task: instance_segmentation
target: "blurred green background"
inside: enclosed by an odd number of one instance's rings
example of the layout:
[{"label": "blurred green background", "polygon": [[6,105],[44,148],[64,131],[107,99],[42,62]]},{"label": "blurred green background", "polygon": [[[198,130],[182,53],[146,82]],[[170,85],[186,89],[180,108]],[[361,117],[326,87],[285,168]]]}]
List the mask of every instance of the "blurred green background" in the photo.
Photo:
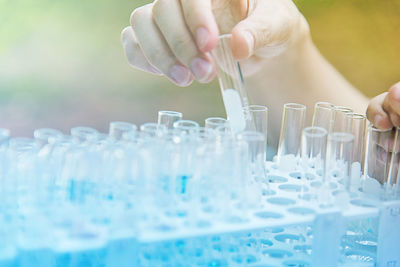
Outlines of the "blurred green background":
[{"label": "blurred green background", "polygon": [[[218,86],[215,81],[208,85],[194,84],[187,88],[179,88],[168,82],[165,78],[152,76],[131,68],[125,59],[120,42],[120,31],[128,24],[131,11],[136,7],[151,2],[143,0],[34,0],[0,0],[0,127],[11,129],[13,135],[30,136],[34,128],[47,127],[58,128],[67,133],[71,127],[81,125],[91,126],[103,131],[107,130],[109,122],[115,120],[131,121],[137,124],[156,120],[158,110],[169,109],[183,112],[186,118],[202,121],[208,116],[225,116]],[[370,97],[386,90],[400,78],[400,0],[296,0],[297,5],[309,21],[314,41],[324,55],[357,87]]]}]

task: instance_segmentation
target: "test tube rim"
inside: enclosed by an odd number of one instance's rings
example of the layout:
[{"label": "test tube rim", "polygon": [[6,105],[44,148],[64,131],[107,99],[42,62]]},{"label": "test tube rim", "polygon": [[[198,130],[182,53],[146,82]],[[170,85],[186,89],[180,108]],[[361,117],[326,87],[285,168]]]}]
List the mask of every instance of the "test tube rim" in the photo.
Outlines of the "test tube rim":
[{"label": "test tube rim", "polygon": [[[318,138],[319,137],[323,137],[328,135],[328,131],[325,129],[321,127],[315,126],[311,126],[303,129],[303,134],[304,134],[308,137]],[[318,133],[311,133],[307,132],[310,130],[314,130],[321,131]]]},{"label": "test tube rim", "polygon": [[[173,127],[179,129],[189,129],[196,128],[200,127],[199,123],[196,122],[192,120],[179,120],[173,123]],[[180,123],[188,123],[190,125],[191,123],[191,126],[185,125],[180,125],[178,124],[182,124]],[[178,125],[179,125],[180,126],[176,126]]]},{"label": "test tube rim", "polygon": [[243,108],[243,109],[247,111],[256,112],[263,112],[268,111],[268,107],[267,106],[259,105],[250,105]]},{"label": "test tube rim", "polygon": [[[333,104],[329,102],[316,102],[314,106],[314,108],[319,108],[329,110],[334,110],[336,106]],[[327,105],[325,106],[322,105]]]},{"label": "test tube rim", "polygon": [[306,106],[304,104],[294,103],[285,103],[284,106],[285,111],[286,109],[301,110],[306,110]]},{"label": "test tube rim", "polygon": [[44,133],[48,134],[49,133],[56,134],[61,138],[64,134],[59,130],[51,128],[38,128],[40,129],[35,129],[33,133],[34,138],[40,138],[39,134],[43,134]]},{"label": "test tube rim", "polygon": [[[390,132],[394,129],[393,128],[389,129],[381,129],[377,128],[372,124],[371,123],[368,125],[368,129],[370,132],[370,130],[374,132],[383,133]],[[396,128],[400,130],[400,126],[398,127]]]},{"label": "test tube rim", "polygon": [[228,120],[224,118],[220,117],[209,117],[205,119],[205,123],[209,122],[210,120],[213,124],[213,120],[217,120],[224,121],[226,123]]},{"label": "test tube rim", "polygon": [[158,111],[158,115],[169,115],[176,116],[181,118],[183,117],[183,113],[175,111],[161,110],[162,111]]},{"label": "test tube rim", "polygon": [[328,135],[328,141],[348,142],[350,142],[354,140],[354,135],[349,133],[343,132],[333,132]]},{"label": "test tube rim", "polygon": [[137,126],[134,124],[129,122],[119,121],[113,121],[109,123],[109,128],[111,129],[112,124],[113,126],[115,125],[122,126],[124,130],[137,130]]},{"label": "test tube rim", "polygon": [[358,119],[362,120],[366,119],[366,116],[362,114],[358,113],[347,113],[346,116],[351,117],[353,119],[359,120]]},{"label": "test tube rim", "polygon": [[3,137],[10,137],[10,130],[5,128],[0,128],[0,136]]},{"label": "test tube rim", "polygon": [[335,112],[339,112],[348,113],[354,114],[352,113],[354,112],[352,108],[347,107],[343,106],[335,106],[334,109]]}]

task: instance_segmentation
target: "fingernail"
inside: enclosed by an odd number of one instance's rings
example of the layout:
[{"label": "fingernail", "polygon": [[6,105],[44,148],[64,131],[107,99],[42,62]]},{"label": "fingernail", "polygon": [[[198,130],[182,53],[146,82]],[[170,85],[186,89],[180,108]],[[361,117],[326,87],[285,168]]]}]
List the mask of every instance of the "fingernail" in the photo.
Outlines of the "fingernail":
[{"label": "fingernail", "polygon": [[203,50],[206,46],[208,44],[209,38],[209,33],[207,29],[203,27],[201,27],[197,29],[196,38],[197,45],[200,50]]},{"label": "fingernail", "polygon": [[254,50],[254,39],[253,34],[247,31],[245,31],[244,30],[243,35],[248,45],[249,49],[249,56],[251,56],[253,54]]},{"label": "fingernail", "polygon": [[213,68],[212,64],[201,58],[196,58],[192,60],[191,65],[191,69],[194,75],[198,81],[203,82],[207,81],[213,69]]},{"label": "fingernail", "polygon": [[191,75],[188,69],[181,65],[174,65],[170,70],[170,76],[173,81],[182,86],[186,85],[190,82],[191,76]]}]

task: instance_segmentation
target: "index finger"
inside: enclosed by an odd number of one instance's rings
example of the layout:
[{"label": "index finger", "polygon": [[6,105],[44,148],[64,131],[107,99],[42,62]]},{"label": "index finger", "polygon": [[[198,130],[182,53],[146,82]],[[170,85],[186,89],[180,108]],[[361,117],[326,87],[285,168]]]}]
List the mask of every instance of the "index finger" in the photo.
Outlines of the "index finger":
[{"label": "index finger", "polygon": [[218,39],[219,32],[217,24],[212,11],[212,7],[211,0],[181,0],[181,4],[185,19],[186,23],[192,34],[195,40],[199,50],[203,52],[207,52],[211,50],[216,46]]}]

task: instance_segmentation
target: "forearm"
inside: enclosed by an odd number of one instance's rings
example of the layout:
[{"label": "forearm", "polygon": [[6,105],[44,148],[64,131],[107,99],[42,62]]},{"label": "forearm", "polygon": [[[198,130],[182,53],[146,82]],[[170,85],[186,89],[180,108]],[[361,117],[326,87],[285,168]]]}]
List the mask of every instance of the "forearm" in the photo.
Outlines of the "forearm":
[{"label": "forearm", "polygon": [[306,123],[310,124],[315,102],[322,101],[330,102],[336,105],[347,106],[353,108],[355,112],[364,113],[367,107],[368,99],[348,82],[333,66],[328,63],[315,47],[310,39],[306,39],[304,43],[274,58],[266,60],[261,70],[251,76],[246,78],[246,83],[250,96],[254,103],[268,105],[270,113],[269,127],[270,131],[269,138],[272,142],[269,144],[276,146],[277,141],[279,134],[282,110],[284,103],[293,102],[301,103],[306,105],[308,109],[307,114],[308,119]]}]

